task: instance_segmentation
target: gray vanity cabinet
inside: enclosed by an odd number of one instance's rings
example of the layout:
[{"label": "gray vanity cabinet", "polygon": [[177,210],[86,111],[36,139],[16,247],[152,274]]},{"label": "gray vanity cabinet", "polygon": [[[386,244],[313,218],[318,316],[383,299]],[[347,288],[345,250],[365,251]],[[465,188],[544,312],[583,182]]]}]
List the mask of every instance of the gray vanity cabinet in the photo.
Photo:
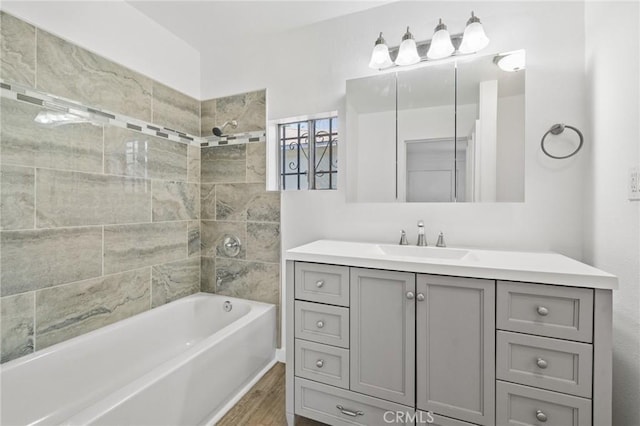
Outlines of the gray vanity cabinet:
[{"label": "gray vanity cabinet", "polygon": [[351,301],[350,320],[351,347],[350,354],[350,390],[409,406],[414,406],[415,385],[415,274],[411,273],[355,268],[350,268],[350,297]]},{"label": "gray vanity cabinet", "polygon": [[417,368],[417,409],[481,425],[494,425],[495,353],[495,280],[425,275],[421,274],[417,276],[416,297],[417,318],[416,322]]}]

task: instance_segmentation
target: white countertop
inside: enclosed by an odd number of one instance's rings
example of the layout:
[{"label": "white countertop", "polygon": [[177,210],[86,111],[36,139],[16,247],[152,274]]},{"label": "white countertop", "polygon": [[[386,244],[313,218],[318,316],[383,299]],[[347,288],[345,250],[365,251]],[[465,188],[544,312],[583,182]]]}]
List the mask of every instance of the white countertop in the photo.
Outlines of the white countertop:
[{"label": "white countertop", "polygon": [[462,248],[448,248],[422,247],[326,240],[320,240],[285,251],[286,260],[290,260],[332,264],[443,275],[552,284],[614,290],[618,285],[617,277],[563,255],[551,252],[530,252],[485,250]]}]

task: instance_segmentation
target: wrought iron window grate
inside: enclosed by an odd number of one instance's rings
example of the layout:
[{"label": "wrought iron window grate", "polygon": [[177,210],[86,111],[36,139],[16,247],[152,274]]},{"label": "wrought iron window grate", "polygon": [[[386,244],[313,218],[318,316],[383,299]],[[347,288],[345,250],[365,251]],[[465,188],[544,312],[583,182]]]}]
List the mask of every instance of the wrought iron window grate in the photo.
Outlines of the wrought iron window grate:
[{"label": "wrought iron window grate", "polygon": [[[280,124],[278,129],[279,139],[281,188],[285,190],[298,189],[337,189],[337,163],[338,123],[337,116],[328,118],[316,119]],[[314,170],[310,174],[309,170]]]}]

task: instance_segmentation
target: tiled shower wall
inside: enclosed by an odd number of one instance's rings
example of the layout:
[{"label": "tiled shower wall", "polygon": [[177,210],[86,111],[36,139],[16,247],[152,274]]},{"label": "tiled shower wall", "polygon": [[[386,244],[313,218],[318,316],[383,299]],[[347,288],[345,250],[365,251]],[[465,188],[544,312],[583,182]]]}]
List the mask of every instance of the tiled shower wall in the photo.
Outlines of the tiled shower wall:
[{"label": "tiled shower wall", "polygon": [[[201,289],[205,291],[280,305],[280,193],[265,191],[265,142],[247,144],[210,147],[203,148],[201,152],[201,224],[202,237]],[[202,136],[211,135],[211,128],[233,119],[238,120],[238,127],[234,132],[264,131],[266,123],[265,111],[265,91],[258,91],[202,102]],[[221,248],[221,244],[227,234],[238,237],[243,245],[238,257],[228,257]]]},{"label": "tiled shower wall", "polygon": [[[200,286],[200,148],[118,127],[83,123],[44,127],[33,121],[42,106],[1,98],[0,161],[1,175],[0,260],[1,362],[13,359],[198,291]],[[52,94],[196,135],[200,129],[200,102],[2,12],[0,16],[1,52],[0,76],[5,82],[22,84]]]}]

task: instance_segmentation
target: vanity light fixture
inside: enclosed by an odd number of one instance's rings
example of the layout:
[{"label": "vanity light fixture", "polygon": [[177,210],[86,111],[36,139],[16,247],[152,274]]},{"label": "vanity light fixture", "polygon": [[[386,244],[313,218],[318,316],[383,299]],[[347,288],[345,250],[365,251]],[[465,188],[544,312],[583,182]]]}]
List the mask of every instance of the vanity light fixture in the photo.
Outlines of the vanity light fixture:
[{"label": "vanity light fixture", "polygon": [[[389,49],[381,32],[375,43],[369,64],[369,68],[381,70],[393,66],[405,66],[417,64],[422,61],[443,59],[455,55],[464,55],[478,52],[487,46],[490,40],[486,35],[479,18],[471,11],[471,16],[468,20],[463,34],[451,35],[441,18],[435,28],[433,38],[425,41],[416,42],[408,27],[402,38],[400,46]],[[394,56],[395,60],[390,59]]]},{"label": "vanity light fixture", "polygon": [[408,27],[407,26],[407,30],[402,39],[402,42],[399,48],[397,58],[396,56],[395,64],[401,66],[412,65],[418,63],[421,59],[417,51],[417,46],[415,40]]},{"label": "vanity light fixture", "polygon": [[445,58],[450,56],[455,52],[455,48],[451,40],[451,37],[446,25],[440,19],[438,24],[435,28],[433,37],[427,54],[427,58],[432,60]]},{"label": "vanity light fixture", "polygon": [[458,49],[460,53],[472,53],[481,50],[487,46],[490,40],[486,35],[483,27],[480,21],[480,19],[475,16],[473,10],[471,13],[471,17],[467,22],[463,35],[462,41]]},{"label": "vanity light fixture", "polygon": [[382,69],[390,67],[393,63],[390,58],[388,46],[387,47],[382,31],[377,39],[370,60],[369,67],[375,69]]},{"label": "vanity light fixture", "polygon": [[502,70],[508,72],[516,72],[525,69],[525,50],[518,50],[513,52],[503,53],[495,56],[493,60],[496,65]]}]

